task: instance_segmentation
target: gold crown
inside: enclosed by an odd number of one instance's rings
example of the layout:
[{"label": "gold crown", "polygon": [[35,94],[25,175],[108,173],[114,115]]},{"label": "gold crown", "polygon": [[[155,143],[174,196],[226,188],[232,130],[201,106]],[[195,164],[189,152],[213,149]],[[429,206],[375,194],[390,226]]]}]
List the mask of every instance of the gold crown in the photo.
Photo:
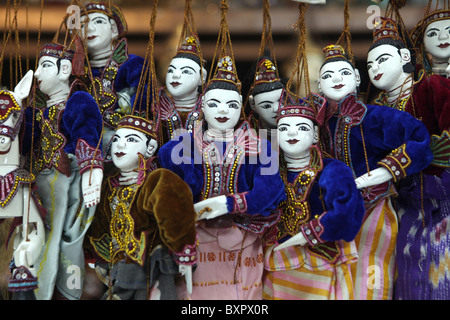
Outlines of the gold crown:
[{"label": "gold crown", "polygon": [[398,30],[397,24],[391,19],[382,17],[377,17],[374,22],[373,37],[373,43],[374,43],[382,39],[390,39],[403,41]]}]

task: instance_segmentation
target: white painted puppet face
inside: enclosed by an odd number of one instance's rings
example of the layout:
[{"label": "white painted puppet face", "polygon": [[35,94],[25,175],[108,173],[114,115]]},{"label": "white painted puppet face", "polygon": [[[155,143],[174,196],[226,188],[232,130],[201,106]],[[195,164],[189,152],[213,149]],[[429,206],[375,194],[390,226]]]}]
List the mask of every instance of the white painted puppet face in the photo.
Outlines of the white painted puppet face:
[{"label": "white painted puppet face", "polygon": [[[82,30],[82,36],[85,37],[85,32],[86,34],[87,49],[90,54],[94,54],[101,53],[107,51],[111,49],[112,40],[118,35],[117,27],[115,23],[105,14],[96,12],[88,14],[89,20],[88,22],[83,24]],[[83,16],[84,19],[87,16]]]},{"label": "white painted puppet face", "polygon": [[400,54],[397,48],[388,44],[383,44],[372,49],[368,54],[367,65],[369,78],[373,85],[379,89],[384,90],[391,90],[395,88],[404,81],[402,76],[404,75],[403,65],[410,61],[409,49],[400,49]]},{"label": "white painted puppet face", "polygon": [[138,168],[139,162],[138,152],[139,153],[146,156],[147,148],[147,143],[148,139],[146,135],[139,131],[128,128],[119,128],[115,133],[111,141],[111,155],[114,165],[122,171],[126,172]]},{"label": "white painted puppet face", "polygon": [[71,65],[69,61],[61,59],[59,70],[57,63],[58,59],[56,57],[46,56],[42,56],[39,60],[37,69],[34,74],[35,79],[36,78],[38,87],[44,94],[51,95],[59,91],[66,85],[63,80],[69,78],[71,71]]},{"label": "white painted puppet face", "polygon": [[181,99],[189,97],[197,93],[198,86],[202,85],[202,75],[200,67],[196,62],[190,59],[186,58],[174,58],[170,63],[166,76],[166,86],[170,94],[175,98]]},{"label": "white painted puppet face", "polygon": [[286,155],[292,158],[306,156],[309,152],[309,148],[315,143],[317,143],[317,128],[311,120],[306,118],[294,116],[280,118],[278,122],[278,142],[281,149]]},{"label": "white painted puppet face", "polygon": [[277,124],[276,118],[280,102],[281,96],[283,89],[276,89],[276,90],[260,93],[253,97],[254,105],[254,109],[259,115],[260,120],[262,121],[263,125],[269,128],[276,128]]},{"label": "white painted puppet face", "polygon": [[242,96],[237,92],[233,90],[219,89],[214,89],[207,91],[203,97],[203,104],[202,109],[204,118],[208,125],[208,129],[211,129],[223,132],[230,129],[234,129],[240,118],[242,105]]},{"label": "white painted puppet face", "polygon": [[441,20],[435,21],[429,24],[425,30],[423,39],[425,51],[432,55],[433,59],[443,62],[447,62],[450,57],[450,19]]},{"label": "white painted puppet face", "polygon": [[328,62],[321,68],[319,78],[319,87],[325,98],[329,99],[329,100],[338,102],[350,93],[356,93],[357,88],[360,84],[360,76],[347,61],[335,61],[333,62]]}]

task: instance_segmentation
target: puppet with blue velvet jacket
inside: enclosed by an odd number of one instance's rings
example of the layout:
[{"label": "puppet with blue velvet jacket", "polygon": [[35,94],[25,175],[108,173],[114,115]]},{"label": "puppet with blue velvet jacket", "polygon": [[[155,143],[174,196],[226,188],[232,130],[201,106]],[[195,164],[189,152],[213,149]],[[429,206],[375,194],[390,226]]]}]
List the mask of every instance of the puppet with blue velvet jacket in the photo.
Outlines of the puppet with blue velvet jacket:
[{"label": "puppet with blue velvet jacket", "polygon": [[[417,173],[430,164],[432,156],[429,146],[430,140],[425,126],[409,114],[384,106],[367,105],[358,100],[356,94],[360,81],[359,74],[341,46],[330,45],[325,48],[326,58],[320,69],[319,82],[319,89],[327,101],[326,106],[319,111],[323,127],[321,132],[322,144],[325,151],[333,157],[344,162],[351,168],[358,188],[362,193],[365,202],[366,212],[363,224],[355,239],[359,257],[357,262],[351,266],[356,299],[392,299],[395,267],[395,247],[398,229],[397,215],[391,200],[396,194],[394,183],[407,176]],[[375,269],[375,275],[371,276]]]},{"label": "puppet with blue velvet jacket", "polygon": [[[34,75],[36,79],[36,87],[34,101],[31,107],[27,108],[27,123],[22,153],[30,153],[33,169],[36,176],[37,192],[47,210],[46,221],[50,228],[47,232],[44,247],[36,265],[39,281],[39,286],[35,293],[38,299],[64,298],[69,299],[80,299],[82,291],[85,262],[82,246],[84,236],[90,224],[100,197],[100,189],[103,176],[103,160],[101,148],[102,121],[98,105],[91,95],[83,91],[73,91],[72,82],[72,61],[74,52],[58,44],[45,44],[39,53],[38,67]],[[74,272],[79,272],[80,277],[74,280],[70,278]]]},{"label": "puppet with blue velvet jacket", "polygon": [[208,84],[202,99],[203,118],[192,134],[186,133],[167,143],[160,148],[159,157],[162,165],[180,175],[191,187],[198,216],[197,228],[199,240],[197,268],[193,276],[193,284],[192,295],[181,292],[180,297],[190,299],[262,299],[263,254],[261,237],[269,226],[276,222],[278,214],[273,212],[280,201],[286,198],[283,183],[278,172],[278,155],[269,142],[260,140],[246,121],[242,121],[242,100],[234,60],[228,56],[223,56],[218,62],[217,71]]},{"label": "puppet with blue velvet jacket", "polygon": [[281,212],[279,221],[268,233],[265,256],[264,299],[304,299],[347,300],[355,298],[350,269],[350,265],[359,259],[354,239],[360,228],[365,211],[363,199],[356,185],[351,169],[341,161],[323,156],[319,146],[319,130],[317,124],[317,111],[326,100],[312,93],[312,102],[306,99],[280,106],[277,118],[278,126],[278,140],[281,151],[280,170],[288,198],[278,206]]},{"label": "puppet with blue velvet jacket", "polygon": [[[89,2],[82,7],[81,18],[84,22],[81,31],[82,36],[85,42],[88,56],[88,61],[84,69],[84,75],[79,77],[96,100],[102,113],[104,129],[103,137],[105,148],[113,135],[115,127],[123,115],[130,114],[132,110],[137,110],[142,106],[134,107],[136,95],[144,65],[144,58],[128,53],[128,48],[126,35],[127,31],[127,23],[121,9],[116,5],[105,2]],[[146,101],[145,97],[142,101]]]}]

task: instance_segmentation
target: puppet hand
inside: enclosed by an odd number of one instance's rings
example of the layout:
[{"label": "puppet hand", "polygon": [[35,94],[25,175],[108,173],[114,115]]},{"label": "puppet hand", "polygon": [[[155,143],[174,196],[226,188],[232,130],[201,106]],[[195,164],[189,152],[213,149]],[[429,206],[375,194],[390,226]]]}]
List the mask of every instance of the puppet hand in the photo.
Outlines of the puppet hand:
[{"label": "puppet hand", "polygon": [[34,265],[40,254],[44,243],[44,238],[43,234],[39,234],[37,230],[33,230],[28,236],[28,241],[27,239],[23,239],[14,251],[14,261],[16,266],[25,266],[27,269]]},{"label": "puppet hand", "polygon": [[355,182],[358,189],[361,189],[367,187],[381,184],[390,180],[393,178],[391,174],[386,168],[380,167],[376,169],[371,171],[370,170],[370,175],[367,173],[355,179]]},{"label": "puppet hand", "polygon": [[87,208],[91,207],[99,203],[100,199],[101,187],[103,176],[103,170],[99,168],[93,168],[92,171],[88,170],[83,173],[81,177],[82,181],[82,189],[83,197],[85,204]]},{"label": "puppet hand", "polygon": [[299,232],[299,233],[274,248],[274,251],[277,251],[288,247],[297,245],[302,246],[308,243],[304,236],[302,232]]},{"label": "puppet hand", "polygon": [[225,195],[215,197],[206,199],[195,204],[194,203],[194,208],[197,213],[197,220],[204,219],[211,219],[228,213],[227,203],[227,199]]},{"label": "puppet hand", "polygon": [[191,294],[192,292],[192,266],[190,265],[179,265],[179,273],[185,277],[185,280],[188,293]]},{"label": "puppet hand", "polygon": [[131,98],[130,94],[127,89],[125,89],[117,93],[118,99],[118,104],[117,104],[119,108],[119,113],[124,114],[130,114],[131,112]]}]

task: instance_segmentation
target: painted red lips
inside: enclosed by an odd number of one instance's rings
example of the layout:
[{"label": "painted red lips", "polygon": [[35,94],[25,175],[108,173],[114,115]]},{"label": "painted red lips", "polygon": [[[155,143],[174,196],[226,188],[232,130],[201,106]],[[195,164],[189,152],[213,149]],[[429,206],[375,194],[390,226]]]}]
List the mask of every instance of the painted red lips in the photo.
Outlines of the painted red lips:
[{"label": "painted red lips", "polygon": [[374,78],[375,80],[379,80],[381,78],[383,74],[377,74]]},{"label": "painted red lips", "polygon": [[229,119],[228,117],[217,117],[215,118],[218,122],[223,123],[227,122]]},{"label": "painted red lips", "polygon": [[295,144],[299,142],[301,140],[295,139],[291,139],[286,141],[290,144]]}]

